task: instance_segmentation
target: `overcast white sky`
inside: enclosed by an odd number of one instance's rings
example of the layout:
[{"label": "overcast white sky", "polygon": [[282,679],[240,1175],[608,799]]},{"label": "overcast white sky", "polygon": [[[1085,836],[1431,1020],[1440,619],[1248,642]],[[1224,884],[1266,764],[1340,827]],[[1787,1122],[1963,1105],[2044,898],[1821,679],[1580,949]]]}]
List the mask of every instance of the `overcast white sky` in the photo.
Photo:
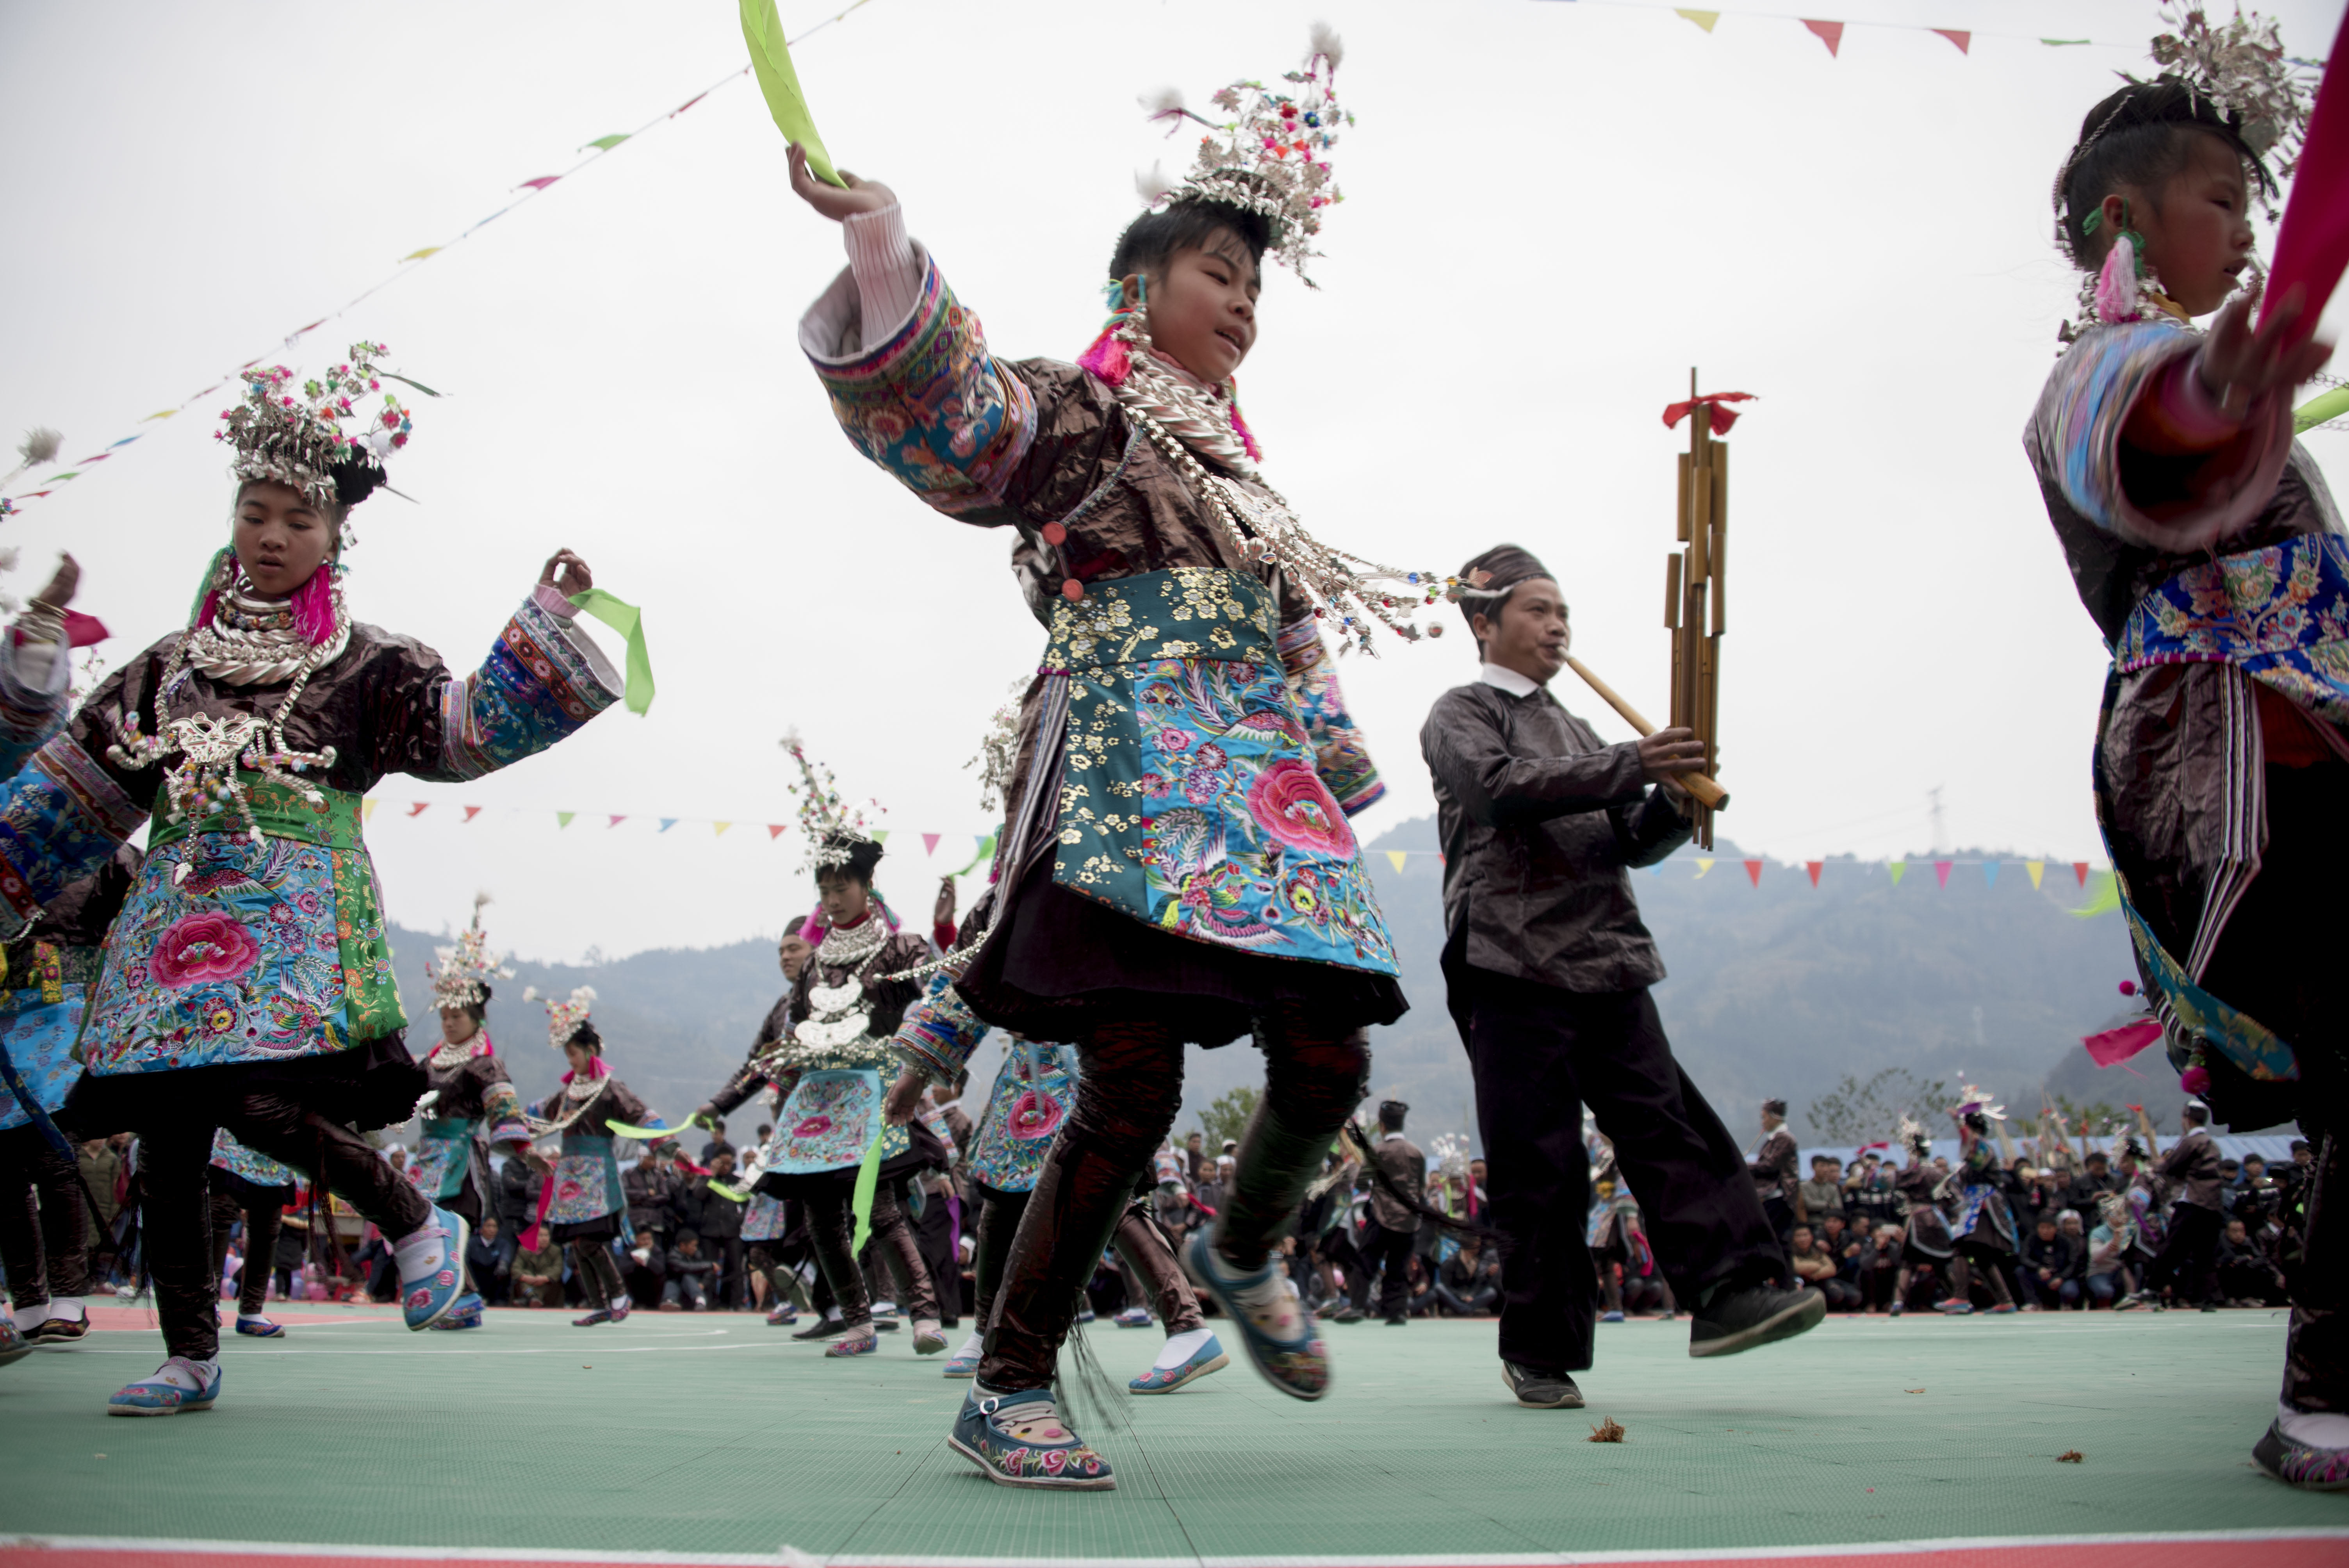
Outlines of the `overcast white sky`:
[{"label": "overcast white sky", "polygon": [[[1345,33],[1343,188],[1313,294],[1275,270],[1242,391],[1274,479],[1321,537],[1377,559],[1445,569],[1504,537],[1541,553],[1568,587],[1582,655],[1651,714],[1666,707],[1661,581],[1679,438],[1657,420],[1698,364],[1707,387],[1764,395],[1734,436],[1733,625],[1722,701],[1735,841],[1785,857],[1930,851],[1925,791],[1943,786],[1951,845],[2102,861],[2085,779],[2105,655],[2064,571],[2018,442],[2075,284],[2048,243],[2047,184],[2085,109],[2142,57],[2155,7],[2119,0],[1817,0],[1852,25],[1837,59],[1799,25],[1725,1],[1710,36],[1662,7],[1514,0],[973,4],[874,0],[797,52],[802,80],[836,159],[891,184],[1000,354],[1073,357],[1099,326],[1098,280],[1142,166],[1187,156],[1143,125],[1135,95],[1172,82],[1198,105],[1223,81],[1287,69],[1317,17]],[[720,942],[775,929],[809,903],[785,792],[789,726],[897,831],[882,885],[917,909],[959,839],[925,862],[916,832],[987,830],[965,758],[1040,641],[1004,569],[1009,537],[941,521],[850,450],[792,342],[796,315],[842,263],[836,233],[789,197],[781,143],[751,82],[738,81],[285,350],[277,340],[574,160],[581,143],[641,124],[744,61],[730,3],[0,5],[0,143],[10,150],[9,243],[0,250],[0,432],[57,425],[73,459],[139,428],[148,437],[10,525],[30,578],[60,545],[86,562],[84,604],[115,627],[117,660],[178,624],[230,500],[210,401],[166,425],[135,423],[259,353],[310,370],[361,335],[390,343],[392,365],[439,388],[394,479],[420,506],[381,497],[359,512],[353,608],[471,666],[554,547],[577,548],[612,592],[645,605],[661,693],[649,719],[612,714],[551,755],[461,789],[387,780],[371,835],[395,919],[436,929],[492,887],[498,940],[536,958]],[[1366,835],[1432,809],[1415,733],[1433,697],[1467,676],[1473,645],[1457,635],[1346,665],[1348,689],[1391,787]],[[2322,53],[2342,15],[2337,0],[2275,5],[2296,52]],[[1860,26],[1868,19],[1978,29],[1971,57],[1932,34]],[[2122,47],[2054,49],[1997,32],[2111,39]],[[1559,688],[1612,739],[1629,733],[1593,696]],[[794,34],[838,6],[783,0]],[[2349,442],[2325,432],[2311,446],[2337,469]]]}]

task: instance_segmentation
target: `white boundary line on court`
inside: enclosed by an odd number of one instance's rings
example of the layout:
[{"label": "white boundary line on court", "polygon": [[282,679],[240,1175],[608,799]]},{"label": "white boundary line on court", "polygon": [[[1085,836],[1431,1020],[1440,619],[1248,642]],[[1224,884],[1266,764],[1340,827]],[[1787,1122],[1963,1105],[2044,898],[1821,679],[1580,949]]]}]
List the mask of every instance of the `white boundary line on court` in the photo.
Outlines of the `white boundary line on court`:
[{"label": "white boundary line on court", "polygon": [[368,1546],[157,1538],[21,1534],[0,1538],[0,1554],[25,1550],[170,1553],[196,1556],[436,1560],[646,1565],[649,1568],[1602,1568],[1606,1565],[1657,1563],[1760,1561],[2110,1545],[2209,1544],[2333,1539],[2349,1541],[2349,1527],[2280,1527],[2275,1529],[1946,1538],[1746,1548],[1703,1548],[1541,1553],[1210,1557],[952,1557],[853,1553],[820,1556],[785,1545],[773,1554],[646,1553],[497,1547]]}]

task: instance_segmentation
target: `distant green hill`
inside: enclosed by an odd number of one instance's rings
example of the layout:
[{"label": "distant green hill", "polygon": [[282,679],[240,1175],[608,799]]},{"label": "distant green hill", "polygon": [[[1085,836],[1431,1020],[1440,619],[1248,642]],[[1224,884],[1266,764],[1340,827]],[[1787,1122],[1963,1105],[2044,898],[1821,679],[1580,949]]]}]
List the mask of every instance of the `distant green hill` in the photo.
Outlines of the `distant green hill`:
[{"label": "distant green hill", "polygon": [[[2081,921],[2066,912],[2082,898],[2069,867],[2052,865],[2035,891],[2021,861],[2005,861],[1993,883],[1976,864],[1954,867],[1944,887],[1920,860],[1896,888],[1882,866],[1829,860],[1815,889],[1800,867],[1771,862],[1753,886],[1734,846],[1723,841],[1702,879],[1691,851],[1632,880],[1670,973],[1657,997],[1678,1055],[1736,1135],[1749,1134],[1759,1099],[1775,1093],[1793,1100],[1799,1131],[1804,1103],[1849,1074],[1864,1078],[1885,1066],[1980,1083],[2021,1112],[2035,1114],[2046,1081],[2082,1101],[2143,1104],[2167,1117],[2180,1097],[2158,1051],[2122,1068],[2095,1069],[2077,1043],[2122,1006],[2116,985],[2133,973],[2126,934],[2116,914]],[[519,978],[500,984],[490,1024],[525,1092],[546,1093],[556,1083],[561,1060],[545,1044],[543,1010],[520,999],[525,984],[556,995],[587,983],[600,993],[595,1015],[616,1070],[665,1115],[688,1112],[737,1065],[781,984],[769,943],[756,939],[719,948],[657,950],[583,966],[515,964]],[[1373,1092],[1411,1101],[1415,1131],[1474,1130],[1465,1059],[1443,1000],[1440,861],[1414,853],[1400,872],[1375,851],[1370,858],[1413,1008],[1396,1026],[1374,1031]],[[1262,1080],[1257,1053],[1243,1044],[1191,1054],[1183,1122],[1226,1088]],[[423,1000],[419,965],[441,938],[395,927],[400,970],[411,1004]],[[1400,824],[1371,850],[1433,851],[1432,818]],[[985,1082],[998,1059],[990,1049],[974,1066]]]}]

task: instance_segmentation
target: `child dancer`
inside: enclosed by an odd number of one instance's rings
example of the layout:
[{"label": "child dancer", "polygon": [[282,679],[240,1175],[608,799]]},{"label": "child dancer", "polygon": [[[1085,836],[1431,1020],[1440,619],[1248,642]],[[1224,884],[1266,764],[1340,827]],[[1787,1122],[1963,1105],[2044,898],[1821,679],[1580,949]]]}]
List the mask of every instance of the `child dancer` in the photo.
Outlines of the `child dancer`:
[{"label": "child dancer", "polygon": [[395,770],[437,779],[472,779],[551,747],[621,698],[621,678],[574,624],[570,596],[591,586],[584,562],[558,552],[476,672],[460,678],[421,644],[351,620],[338,583],[350,512],[384,482],[383,457],[409,440],[411,420],[379,385],[380,345],[361,344],[323,379],[297,386],[284,367],[253,371],[222,436],[234,452],[232,542],[212,554],[189,624],[116,670],[21,771],[0,786],[0,926],[15,929],[147,823],[149,851],[110,940],[79,1045],[88,1068],[65,1107],[79,1125],[136,1130],[141,1137],[145,1242],[169,1357],[158,1373],[113,1395],[110,1414],[164,1415],[212,1406],[221,1390],[207,1171],[217,1128],[341,1196],[393,1242],[408,1326],[421,1330],[446,1314],[460,1294],[467,1226],[394,1173],[354,1130],[405,1121],[425,1084],[407,1049],[376,881],[362,837],[362,796]]},{"label": "child dancer", "polygon": [[1112,322],[1077,363],[997,360],[885,186],[819,184],[793,149],[793,190],[843,230],[851,264],[802,320],[801,338],[853,443],[940,511],[962,522],[1018,529],[1051,634],[1022,707],[998,918],[955,986],[980,1018],[1035,1039],[1074,1041],[1084,1067],[1075,1108],[1045,1161],[1005,1264],[978,1376],[949,1440],[1006,1485],[1105,1490],[1112,1468],[1063,1424],[1050,1388],[1080,1295],[1179,1105],[1184,1046],[1252,1037],[1266,1055],[1268,1083],[1223,1213],[1185,1243],[1185,1268],[1231,1315],[1257,1367],[1284,1393],[1315,1399],[1329,1387],[1327,1348],[1269,1251],[1366,1081],[1366,1027],[1403,1013],[1394,955],[1348,816],[1382,790],[1344,711],[1317,619],[1366,648],[1377,625],[1415,636],[1396,603],[1426,585],[1374,584],[1309,533],[1264,479],[1230,379],[1258,335],[1259,261],[1268,247],[1300,268],[1335,191],[1326,159],[1344,119],[1332,90],[1337,40],[1324,36],[1289,89],[1237,83],[1216,98],[1237,119],[1226,139],[1207,139],[1185,183],[1127,229],[1109,259]]},{"label": "child dancer", "polygon": [[[2321,918],[2349,871],[2337,810],[2349,793],[2348,542],[2321,472],[2292,440],[2291,394],[2326,361],[2297,296],[2268,302],[2253,325],[2257,271],[2249,207],[2275,188],[2267,156],[2285,173],[2306,112],[2272,25],[2240,17],[2215,32],[2194,12],[2180,36],[2157,40],[2156,53],[2175,68],[2112,94],[2090,110],[2054,185],[2059,242],[2084,275],[2084,312],[2027,427],[2025,447],[2082,602],[2113,651],[2094,756],[2095,798],[2154,1017],[2187,1086],[2230,1124],[2261,1127],[2295,1118],[2319,1141],[2305,1264],[2296,1274],[2279,1409],[2252,1456],[2271,1475],[2299,1487],[2349,1488],[2349,1247],[2324,1199],[2343,1192],[2349,1080],[2334,979],[2334,923]],[[2217,311],[2207,335],[2191,323]]]},{"label": "child dancer", "polygon": [[[568,1248],[592,1308],[573,1326],[591,1326],[624,1321],[632,1308],[611,1250],[626,1222],[626,1204],[614,1146],[613,1124],[638,1125],[649,1119],[647,1106],[610,1071],[603,1057],[604,1043],[589,1015],[596,995],[592,987],[580,986],[563,1003],[548,997],[549,1043],[562,1051],[569,1065],[560,1092],[525,1111],[524,1121],[533,1136],[561,1135],[559,1155],[551,1162],[533,1157],[545,1172],[535,1220],[520,1240],[523,1249],[536,1250],[543,1229]],[[524,1000],[537,999],[534,989],[525,989]]]},{"label": "child dancer", "polygon": [[[475,896],[471,923],[454,945],[437,949],[438,965],[425,965],[432,985],[443,1038],[424,1062],[431,1091],[409,1177],[426,1196],[475,1227],[493,1208],[490,1151],[494,1146],[517,1158],[524,1157],[532,1136],[523,1119],[520,1099],[485,1027],[492,977],[512,978],[501,955],[490,952],[480,913],[491,898],[482,892]],[[461,1330],[481,1326],[484,1305],[476,1283],[470,1286],[436,1327]]]}]

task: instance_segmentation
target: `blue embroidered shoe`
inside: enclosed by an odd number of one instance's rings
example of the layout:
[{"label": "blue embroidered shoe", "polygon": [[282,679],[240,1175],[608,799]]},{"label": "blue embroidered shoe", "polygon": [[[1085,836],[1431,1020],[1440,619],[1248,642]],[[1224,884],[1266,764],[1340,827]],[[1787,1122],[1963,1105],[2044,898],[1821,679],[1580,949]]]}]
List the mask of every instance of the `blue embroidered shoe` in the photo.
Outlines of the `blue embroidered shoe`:
[{"label": "blue embroidered shoe", "polygon": [[2308,1491],[2349,1491],[2349,1449],[2311,1447],[2284,1436],[2279,1420],[2272,1423],[2251,1452],[2255,1463],[2275,1480]]},{"label": "blue embroidered shoe", "polygon": [[785,1301],[768,1313],[765,1321],[771,1326],[785,1326],[797,1322],[798,1309],[792,1302]]},{"label": "blue embroidered shoe", "polygon": [[943,1376],[949,1379],[975,1378],[980,1357],[975,1355],[969,1356],[957,1355],[948,1358],[943,1365]]},{"label": "blue embroidered shoe", "polygon": [[435,1329],[451,1331],[480,1328],[483,1325],[485,1304],[478,1294],[469,1291],[460,1297],[445,1316],[433,1326]]},{"label": "blue embroidered shoe", "polygon": [[1008,1486],[1058,1490],[1114,1490],[1111,1465],[1060,1421],[1052,1393],[1047,1388],[992,1396],[975,1387],[957,1416],[948,1445],[978,1466],[992,1481]]},{"label": "blue embroidered shoe", "polygon": [[1151,1326],[1153,1320],[1147,1309],[1136,1307],[1127,1309],[1117,1314],[1113,1319],[1114,1324],[1120,1328],[1145,1328]]},{"label": "blue embroidered shoe", "polygon": [[285,1337],[286,1329],[264,1315],[247,1316],[240,1315],[235,1321],[234,1331],[241,1336],[267,1338]]},{"label": "blue embroidered shoe", "polygon": [[1211,1332],[1204,1345],[1181,1364],[1174,1368],[1153,1367],[1129,1383],[1130,1391],[1139,1395],[1157,1395],[1171,1394],[1190,1382],[1217,1371],[1229,1365],[1229,1357]]},{"label": "blue embroidered shoe", "polygon": [[1210,1222],[1187,1237],[1178,1256],[1193,1284],[1213,1297],[1240,1331],[1244,1347],[1257,1371],[1282,1392],[1301,1399],[1317,1400],[1328,1392],[1330,1376],[1330,1356],[1310,1312],[1303,1306],[1285,1270],[1276,1269],[1272,1259],[1248,1274],[1235,1275],[1214,1250],[1219,1225]]},{"label": "blue embroidered shoe", "polygon": [[613,1314],[609,1308],[595,1308],[584,1315],[573,1320],[573,1326],[582,1327],[598,1326],[615,1321]]},{"label": "blue embroidered shoe", "polygon": [[1601,1315],[1599,1320],[1601,1323],[1619,1324],[1625,1321],[1625,1315],[1619,1310],[1610,1310]]},{"label": "blue embroidered shoe", "polygon": [[[163,1416],[210,1409],[218,1398],[223,1379],[223,1369],[216,1366],[208,1370],[191,1359],[174,1357],[166,1361],[154,1377],[127,1385],[111,1396],[107,1406],[109,1416]],[[176,1369],[202,1386],[197,1390],[182,1387],[163,1376]]]},{"label": "blue embroidered shoe", "polygon": [[438,1245],[418,1275],[400,1279],[403,1315],[407,1328],[414,1332],[428,1328],[448,1314],[465,1292],[461,1262],[470,1235],[470,1224],[460,1216],[435,1206],[426,1234],[438,1233]]}]

